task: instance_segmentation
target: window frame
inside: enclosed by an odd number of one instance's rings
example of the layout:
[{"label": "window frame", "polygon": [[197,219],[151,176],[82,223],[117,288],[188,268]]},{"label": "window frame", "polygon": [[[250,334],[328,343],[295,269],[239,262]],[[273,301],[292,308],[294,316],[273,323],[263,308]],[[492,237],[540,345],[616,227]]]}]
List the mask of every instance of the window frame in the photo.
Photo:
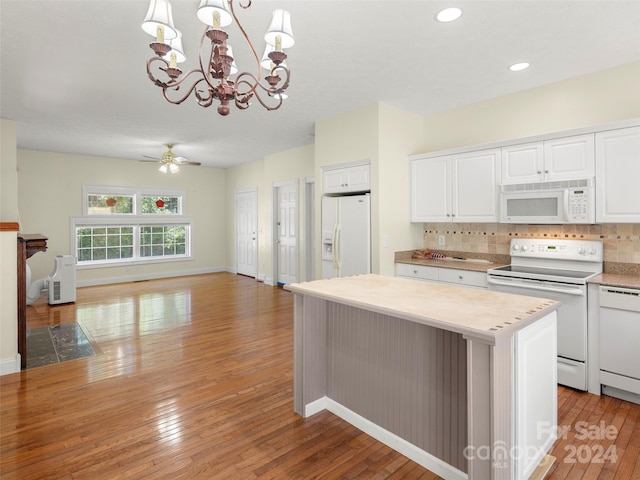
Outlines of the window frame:
[{"label": "window frame", "polygon": [[[184,215],[185,207],[185,192],[182,190],[140,187],[105,186],[95,185],[82,185],[82,215],[86,217],[99,217],[106,218],[117,217],[150,216],[154,218],[163,217],[175,217]],[[88,199],[88,195],[110,195],[114,195],[133,196],[133,212],[124,214],[120,213],[100,214],[89,214]],[[142,196],[171,196],[179,198],[178,205],[178,213],[157,214],[153,213],[142,213]]]},{"label": "window frame", "polygon": [[[133,257],[125,259],[99,260],[76,262],[76,269],[86,269],[158,263],[186,261],[193,260],[193,218],[184,215],[185,193],[181,190],[133,187],[82,185],[82,216],[70,217],[70,251],[78,259],[78,246],[77,229],[85,227],[106,227],[120,226],[133,228]],[[165,256],[159,256],[141,257],[140,252],[141,228],[147,226],[185,226],[185,254]],[[88,195],[125,195],[134,197],[132,213],[88,214]],[[179,213],[162,214],[158,213],[141,213],[142,196],[165,196],[178,197],[178,207]]]}]

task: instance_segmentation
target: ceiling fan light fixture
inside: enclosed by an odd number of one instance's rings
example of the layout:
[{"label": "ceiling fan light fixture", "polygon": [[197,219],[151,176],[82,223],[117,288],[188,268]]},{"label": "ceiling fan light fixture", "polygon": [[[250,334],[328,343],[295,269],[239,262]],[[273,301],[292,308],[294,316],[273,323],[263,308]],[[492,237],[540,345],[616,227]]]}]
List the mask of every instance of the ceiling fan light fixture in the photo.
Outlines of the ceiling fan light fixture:
[{"label": "ceiling fan light fixture", "polygon": [[180,170],[178,165],[174,163],[171,163],[169,166],[169,170],[172,174],[176,173]]},{"label": "ceiling fan light fixture", "polygon": [[164,173],[166,174],[168,170],[168,165],[163,163],[159,168],[158,170],[162,173]]}]

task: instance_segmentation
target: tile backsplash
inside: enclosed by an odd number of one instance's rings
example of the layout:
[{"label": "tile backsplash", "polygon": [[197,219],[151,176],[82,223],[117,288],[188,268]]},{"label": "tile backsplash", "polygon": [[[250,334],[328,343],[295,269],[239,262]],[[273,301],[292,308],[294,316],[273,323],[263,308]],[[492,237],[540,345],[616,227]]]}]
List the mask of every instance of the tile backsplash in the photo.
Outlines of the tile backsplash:
[{"label": "tile backsplash", "polygon": [[[640,224],[562,225],[531,225],[487,223],[424,223],[424,248],[440,252],[455,252],[476,253],[479,258],[494,258],[498,261],[505,261],[504,257],[509,255],[510,242],[512,238],[547,238],[554,239],[595,240],[602,241],[604,246],[604,267],[606,273],[625,273],[640,275]],[[444,236],[445,244],[439,245],[439,236]]]}]

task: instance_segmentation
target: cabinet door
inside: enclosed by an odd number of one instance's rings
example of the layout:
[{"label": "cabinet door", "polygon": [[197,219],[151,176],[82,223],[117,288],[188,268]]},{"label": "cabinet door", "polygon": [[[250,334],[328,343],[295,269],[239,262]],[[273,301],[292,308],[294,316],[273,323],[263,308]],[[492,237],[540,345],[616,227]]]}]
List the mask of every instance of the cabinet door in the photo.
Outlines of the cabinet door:
[{"label": "cabinet door", "polygon": [[324,171],[323,178],[323,183],[324,193],[339,193],[362,192],[370,190],[370,164],[358,165],[341,168],[328,169]]},{"label": "cabinet door", "polygon": [[501,153],[501,176],[503,184],[514,184],[521,183],[538,182],[543,179],[543,158],[544,150],[542,142],[529,143],[503,147]]},{"label": "cabinet door", "polygon": [[544,143],[544,166],[545,180],[567,180],[593,177],[595,173],[594,134],[587,134],[585,135],[575,136],[546,141]]},{"label": "cabinet door", "polygon": [[640,223],[640,127],[627,128],[597,133],[595,137],[596,151],[596,223],[616,222],[625,223]]},{"label": "cabinet door", "polygon": [[346,171],[346,182],[348,191],[370,191],[370,165],[360,165],[358,166],[349,167]]},{"label": "cabinet door", "polygon": [[411,222],[442,222],[451,221],[451,208],[449,156],[412,160],[410,164],[411,174]]},{"label": "cabinet door", "polygon": [[396,263],[396,276],[401,277],[424,281],[438,282],[438,268],[429,266],[412,264]]},{"label": "cabinet door", "polygon": [[453,221],[460,222],[498,222],[499,195],[498,190],[501,149],[492,149],[476,152],[472,152],[455,156],[451,159]]},{"label": "cabinet door", "polygon": [[341,193],[345,191],[346,181],[346,173],[345,169],[333,169],[324,171],[323,178],[323,193]]}]

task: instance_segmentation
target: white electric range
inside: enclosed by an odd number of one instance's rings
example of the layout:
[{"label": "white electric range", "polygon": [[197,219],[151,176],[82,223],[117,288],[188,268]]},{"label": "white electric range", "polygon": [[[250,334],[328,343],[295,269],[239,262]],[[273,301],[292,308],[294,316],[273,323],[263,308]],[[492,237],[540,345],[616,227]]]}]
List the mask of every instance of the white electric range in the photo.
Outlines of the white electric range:
[{"label": "white electric range", "polygon": [[595,241],[543,239],[519,239],[513,238],[510,245],[511,265],[488,270],[488,286],[490,290],[516,294],[546,298],[561,302],[558,312],[558,383],[581,390],[587,390],[587,279],[603,272],[603,242]]}]

